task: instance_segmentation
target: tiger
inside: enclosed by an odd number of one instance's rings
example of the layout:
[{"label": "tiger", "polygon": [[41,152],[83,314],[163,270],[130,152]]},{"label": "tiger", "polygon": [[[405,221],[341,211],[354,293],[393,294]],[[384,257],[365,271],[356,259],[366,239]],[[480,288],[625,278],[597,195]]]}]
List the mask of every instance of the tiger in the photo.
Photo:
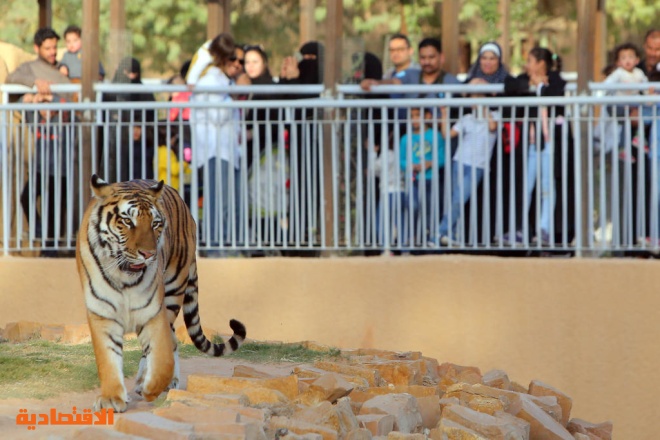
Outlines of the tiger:
[{"label": "tiger", "polygon": [[142,351],[134,391],[147,401],[152,401],[168,388],[178,388],[180,378],[178,347],[174,331],[174,322],[182,308],[187,331],[197,349],[212,356],[222,356],[236,351],[246,338],[246,328],[240,321],[229,320],[233,335],[226,343],[211,343],[202,331],[198,307],[198,278],[196,260],[196,225],[187,206],[176,190],[160,181],[136,180],[109,184],[95,174],[91,178],[92,198],[83,216],[76,245],[77,268],[84,293],[88,321],[101,389],[94,403],[95,412],[104,408],[124,413],[130,400],[123,379],[123,343],[125,334],[136,332]]}]

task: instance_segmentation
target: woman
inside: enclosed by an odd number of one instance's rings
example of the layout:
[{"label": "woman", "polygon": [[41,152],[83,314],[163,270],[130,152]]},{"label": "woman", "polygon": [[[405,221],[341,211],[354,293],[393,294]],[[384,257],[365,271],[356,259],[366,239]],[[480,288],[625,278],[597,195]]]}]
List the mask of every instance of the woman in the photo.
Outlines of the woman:
[{"label": "woman", "polygon": [[[531,227],[532,241],[547,245],[571,243],[574,233],[574,198],[573,145],[570,126],[565,118],[565,108],[559,105],[547,107],[530,106],[528,115],[530,123],[524,134],[528,141],[527,170],[526,177],[521,173],[516,176],[523,184],[524,205],[523,210],[518,216],[522,221],[527,221],[532,206],[531,221],[536,220],[536,227]],[[561,62],[559,58],[546,48],[536,47],[529,52],[525,73],[505,81],[505,94],[509,96],[528,97],[563,96],[566,82],[560,76]],[[504,239],[511,243],[522,242],[525,238],[520,227],[514,237],[510,235]],[[518,111],[516,117],[524,118],[525,110],[522,106]],[[533,190],[536,189],[536,203],[532,203]]]},{"label": "woman", "polygon": [[[502,118],[501,131],[497,142],[491,156],[489,166],[485,167],[483,180],[474,193],[475,201],[465,204],[465,213],[461,221],[464,222],[464,231],[478,231],[475,238],[466,237],[466,242],[472,242],[481,236],[482,242],[489,243],[491,238],[498,235],[498,225],[508,225],[511,200],[510,196],[511,192],[515,195],[513,201],[516,206],[522,206],[522,199],[519,188],[512,187],[510,177],[512,172],[517,175],[522,169],[522,163],[520,150],[513,149],[511,140],[520,136],[520,124],[511,123],[511,108],[494,107],[490,110],[499,112]],[[502,60],[502,50],[497,42],[487,42],[480,47],[478,60],[469,69],[465,83],[468,84],[476,78],[484,80],[490,84],[504,84],[507,80],[512,78]],[[478,220],[475,228],[468,223],[471,217],[470,209],[476,206],[477,214],[474,218],[480,219],[487,216],[491,227],[487,230],[483,230],[484,221]],[[459,138],[452,138],[452,154],[456,149]],[[484,198],[489,199],[489,212],[484,212]],[[462,109],[464,113],[471,111],[470,109]],[[458,114],[452,117],[458,119]]]},{"label": "woman", "polygon": [[[228,92],[202,92],[193,94],[192,102],[210,102],[217,105],[205,108],[195,108],[191,115],[191,125],[193,129],[193,162],[199,169],[199,184],[204,193],[201,238],[207,245],[216,246],[240,237],[240,214],[241,210],[240,189],[240,177],[241,149],[239,143],[240,117],[237,109],[223,108],[220,104],[233,101]],[[213,86],[228,87],[232,82],[231,78],[236,76],[240,67],[236,62],[235,45],[233,37],[224,32],[213,39],[208,49],[214,61],[208,70],[196,83],[196,87]]]},{"label": "woman", "polygon": [[[246,123],[248,131],[247,156],[250,168],[249,183],[250,204],[254,221],[253,233],[261,231],[259,235],[264,242],[273,242],[282,243],[287,204],[286,189],[288,178],[287,160],[284,149],[278,148],[282,143],[279,138],[278,121],[284,119],[279,108],[257,108],[249,111],[246,116]],[[246,46],[244,56],[245,62],[244,67],[252,85],[275,85],[270,72],[267,55],[261,46]],[[249,100],[276,100],[282,98],[272,93],[264,94],[250,94]]]},{"label": "woman", "polygon": [[469,83],[473,78],[480,78],[485,80],[491,84],[503,84],[507,77],[511,76],[502,62],[502,51],[497,42],[487,42],[480,47],[479,52],[479,59],[469,68],[465,84]]},{"label": "woman", "polygon": [[[107,158],[101,158],[102,170],[107,159],[108,167],[105,172],[105,177],[111,181],[124,181],[137,178],[153,179],[154,175],[152,164],[154,155],[154,148],[153,143],[156,120],[156,111],[152,109],[142,110],[138,104],[135,108],[118,111],[116,110],[108,112],[108,117],[111,122],[108,134],[109,138],[110,150]],[[141,77],[141,66],[137,59],[130,57],[126,57],[121,60],[113,78],[112,82],[116,84],[142,84]],[[152,102],[156,100],[152,93],[118,93],[104,95],[104,101],[115,102]],[[117,131],[115,124],[119,124],[121,130]]]}]

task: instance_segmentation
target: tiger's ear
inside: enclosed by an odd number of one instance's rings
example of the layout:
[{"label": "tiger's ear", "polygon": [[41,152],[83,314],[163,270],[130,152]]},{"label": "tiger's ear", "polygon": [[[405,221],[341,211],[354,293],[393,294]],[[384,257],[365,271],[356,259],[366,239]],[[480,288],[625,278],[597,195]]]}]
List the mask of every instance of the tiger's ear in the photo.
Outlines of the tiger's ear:
[{"label": "tiger's ear", "polygon": [[91,178],[91,187],[96,197],[100,198],[104,198],[112,194],[112,190],[110,185],[98,176],[99,175],[94,174]]},{"label": "tiger's ear", "polygon": [[164,185],[164,181],[161,179],[158,183],[151,186],[148,189],[152,194],[155,199],[159,199],[161,196],[163,191]]}]

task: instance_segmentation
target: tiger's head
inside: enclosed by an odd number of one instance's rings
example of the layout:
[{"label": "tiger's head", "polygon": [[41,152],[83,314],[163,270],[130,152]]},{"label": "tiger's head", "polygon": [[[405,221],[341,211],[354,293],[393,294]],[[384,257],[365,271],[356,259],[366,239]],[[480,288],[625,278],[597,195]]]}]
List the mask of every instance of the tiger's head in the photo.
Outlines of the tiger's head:
[{"label": "tiger's head", "polygon": [[160,198],[165,184],[162,180],[154,185],[141,181],[121,182],[110,185],[95,174],[90,181],[95,197],[99,200],[95,224],[90,223],[91,233],[97,236],[100,246],[106,250],[106,255],[110,257],[117,268],[124,272],[141,273],[158,259],[159,241],[164,229],[166,220],[160,202]]}]

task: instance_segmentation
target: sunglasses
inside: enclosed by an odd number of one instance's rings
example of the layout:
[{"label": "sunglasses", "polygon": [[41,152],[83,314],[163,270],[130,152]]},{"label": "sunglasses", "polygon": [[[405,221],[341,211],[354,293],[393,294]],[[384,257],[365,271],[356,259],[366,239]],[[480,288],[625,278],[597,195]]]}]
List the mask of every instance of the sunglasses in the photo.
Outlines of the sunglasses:
[{"label": "sunglasses", "polygon": [[238,61],[241,65],[244,65],[244,59],[239,59],[236,55],[232,55],[229,59],[230,62],[234,62]]}]

